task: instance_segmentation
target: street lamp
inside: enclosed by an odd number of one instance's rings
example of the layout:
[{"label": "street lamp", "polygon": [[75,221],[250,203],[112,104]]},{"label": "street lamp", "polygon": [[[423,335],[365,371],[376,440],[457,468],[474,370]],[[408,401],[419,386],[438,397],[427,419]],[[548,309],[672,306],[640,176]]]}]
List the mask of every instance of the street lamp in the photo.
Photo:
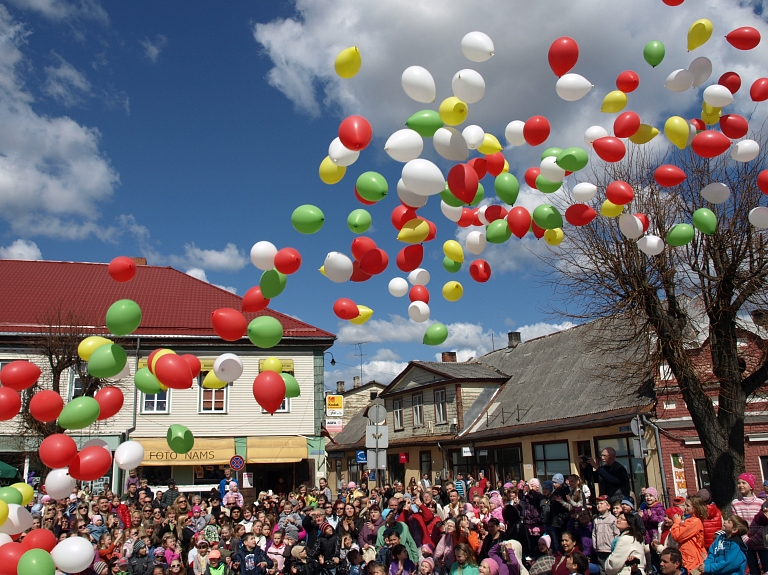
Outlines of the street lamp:
[{"label": "street lamp", "polygon": [[331,360],[330,362],[331,366],[335,366],[336,364],[336,362],[331,352],[324,352],[324,355],[329,355],[331,356]]}]

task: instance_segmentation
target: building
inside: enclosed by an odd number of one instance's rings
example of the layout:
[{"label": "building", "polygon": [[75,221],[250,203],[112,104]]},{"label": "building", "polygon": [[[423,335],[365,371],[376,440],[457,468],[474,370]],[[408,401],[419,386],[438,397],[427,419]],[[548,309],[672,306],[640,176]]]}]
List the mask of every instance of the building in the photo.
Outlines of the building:
[{"label": "building", "polygon": [[[142,310],[142,321],[135,333],[117,339],[129,354],[129,376],[113,383],[122,389],[126,400],[118,415],[71,434],[80,445],[93,438],[103,439],[113,450],[127,438],[142,442],[146,454],[138,473],[149,479],[150,485],[161,486],[173,476],[183,491],[207,491],[217,484],[223,470],[237,454],[246,462],[239,476],[247,497],[260,489],[277,489],[310,480],[325,472],[324,441],[320,430],[324,415],[323,353],[334,343],[335,335],[273,310],[245,314],[248,321],[261,314],[278,318],[285,332],[280,343],[272,349],[257,349],[246,336],[235,342],[224,341],[213,332],[210,313],[219,308],[241,309],[241,297],[171,268],[139,265],[135,279],[123,284],[109,278],[106,264],[67,262],[1,260],[0,269],[4,284],[0,307],[0,363],[25,358],[40,364],[46,378],[50,372],[33,341],[63,317],[76,319],[83,335],[109,335],[105,326],[105,312],[114,301],[125,298],[136,301]],[[150,352],[158,348],[170,348],[179,354],[190,353],[201,359],[202,373],[190,390],[172,390],[146,396],[133,385],[133,373],[145,365]],[[275,415],[264,413],[254,399],[252,387],[264,359],[277,356],[299,382],[301,396],[286,400]],[[0,423],[0,460],[36,472],[41,471],[34,455],[42,438],[19,433],[18,419]],[[241,357],[244,368],[242,376],[223,389],[204,389],[200,384],[218,356],[228,351]],[[181,455],[170,450],[165,439],[169,425],[176,423],[189,427],[196,439],[191,452]],[[78,395],[82,385],[76,369],[69,369],[63,376],[61,392],[65,402]],[[123,481],[116,466],[103,481],[118,489]]]},{"label": "building", "polygon": [[361,381],[359,376],[353,376],[353,387],[350,389],[346,389],[345,382],[341,381],[337,382],[337,394],[343,396],[344,413],[342,420],[345,427],[356,413],[361,411],[387,387],[385,384],[373,380],[361,385]]}]

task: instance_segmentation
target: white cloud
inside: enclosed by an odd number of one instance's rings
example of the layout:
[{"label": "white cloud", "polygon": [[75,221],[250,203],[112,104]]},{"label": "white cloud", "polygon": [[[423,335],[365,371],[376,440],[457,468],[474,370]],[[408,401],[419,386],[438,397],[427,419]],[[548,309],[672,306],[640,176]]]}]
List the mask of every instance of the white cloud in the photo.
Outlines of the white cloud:
[{"label": "white cloud", "polygon": [[[390,361],[380,360],[372,360],[363,364],[363,376],[361,382],[364,384],[372,380],[380,383],[387,384],[391,382],[408,364],[407,362]],[[338,361],[335,367],[325,371],[325,388],[336,391],[336,383],[339,381],[344,381],[348,390],[353,386],[353,378],[360,375],[360,365],[355,366],[351,364],[342,364]]]},{"label": "white cloud", "polygon": [[73,66],[58,54],[53,53],[53,57],[57,60],[57,66],[45,66],[46,79],[42,87],[43,92],[60,104],[69,107],[81,104],[84,98],[91,93],[91,85],[87,78]]},{"label": "white cloud", "polygon": [[50,20],[86,19],[98,21],[105,24],[109,21],[108,16],[106,12],[96,0],[80,0],[73,2],[65,0],[9,0],[10,3],[21,9],[38,12]]},{"label": "white cloud", "polygon": [[[206,270],[199,268],[192,268],[188,269],[185,273],[197,279],[205,282],[210,283],[207,277]],[[237,293],[237,288],[232,286],[227,286],[216,284],[211,284],[217,287],[235,294]]]},{"label": "white cloud", "polygon": [[234,272],[239,270],[246,266],[249,260],[239,248],[233,243],[228,243],[223,250],[202,249],[197,247],[194,243],[185,244],[185,256],[180,256],[172,255],[168,257],[172,265],[180,268],[189,267],[195,267],[210,271],[221,271]]},{"label": "white cloud", "polygon": [[144,49],[145,56],[153,63],[156,63],[162,51],[168,44],[168,40],[165,36],[158,34],[153,41],[148,38],[140,39],[140,43]]},{"label": "white cloud", "polygon": [[41,260],[43,255],[35,242],[28,240],[18,239],[10,245],[5,247],[0,247],[0,259],[27,260]]},{"label": "white cloud", "polygon": [[542,322],[522,326],[514,331],[520,331],[522,341],[526,341],[532,339],[568,329],[573,327],[576,325],[568,320],[559,324]]},{"label": "white cloud", "polygon": [[372,361],[395,361],[401,359],[399,354],[389,349],[385,348],[379,348],[376,352],[371,358]]}]

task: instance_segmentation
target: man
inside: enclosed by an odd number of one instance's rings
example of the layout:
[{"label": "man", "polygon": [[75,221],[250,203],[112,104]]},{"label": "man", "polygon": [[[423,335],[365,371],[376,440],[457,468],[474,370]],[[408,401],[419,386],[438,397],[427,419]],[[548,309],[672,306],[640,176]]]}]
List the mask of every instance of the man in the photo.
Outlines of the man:
[{"label": "man", "polygon": [[168,489],[162,495],[160,502],[163,508],[166,508],[174,504],[175,500],[180,496],[180,492],[176,487],[176,483],[174,478],[170,478],[167,483],[168,485]]},{"label": "man", "polygon": [[455,489],[449,492],[449,504],[444,510],[446,517],[450,516],[456,518],[464,512],[463,504],[462,506],[458,492],[456,489]]},{"label": "man", "polygon": [[467,491],[466,483],[464,480],[464,476],[462,472],[459,472],[454,483],[454,489],[462,499],[466,497]]},{"label": "man", "polygon": [[408,527],[405,523],[397,521],[397,512],[390,512],[387,516],[383,525],[379,528],[376,545],[379,550],[385,546],[385,533],[393,529],[398,535],[400,544],[404,545],[408,553],[409,559],[415,563],[419,560],[419,554],[415,542],[411,535]]},{"label": "man", "polygon": [[140,495],[138,492],[137,485],[134,483],[129,483],[126,493],[122,496],[121,501],[127,505],[138,504]]},{"label": "man", "polygon": [[421,478],[420,482],[422,489],[426,492],[431,489],[432,485],[432,484],[429,478],[429,474],[428,473],[424,473]]},{"label": "man", "polygon": [[478,557],[478,561],[489,558],[489,551],[494,545],[502,542],[507,539],[505,532],[500,527],[500,522],[497,518],[493,517],[487,521],[487,534],[483,540],[481,548]]},{"label": "man", "polygon": [[239,486],[238,480],[232,477],[232,469],[228,467],[224,469],[224,478],[220,481],[219,486],[219,493],[222,501],[226,502],[225,498],[227,494],[230,490],[232,484]]},{"label": "man", "polygon": [[662,575],[687,575],[687,571],[682,564],[682,555],[678,549],[668,547],[661,552],[660,561],[661,571]]},{"label": "man", "polygon": [[103,517],[106,522],[106,518],[109,514],[110,500],[104,495],[98,496],[97,505],[97,513]]},{"label": "man", "polygon": [[616,450],[612,447],[607,447],[602,450],[601,455],[602,465],[598,467],[593,458],[581,459],[580,464],[584,471],[585,477],[591,476],[592,480],[599,483],[601,493],[611,498],[618,496],[630,497],[629,477],[626,469],[621,464],[616,461]]},{"label": "man", "polygon": [[313,549],[319,535],[319,525],[325,521],[325,514],[316,509],[306,514],[301,524],[307,534],[306,538],[307,548]]},{"label": "man", "polygon": [[325,495],[327,501],[332,501],[333,499],[331,490],[329,486],[326,478],[319,478],[319,485],[320,495]]}]

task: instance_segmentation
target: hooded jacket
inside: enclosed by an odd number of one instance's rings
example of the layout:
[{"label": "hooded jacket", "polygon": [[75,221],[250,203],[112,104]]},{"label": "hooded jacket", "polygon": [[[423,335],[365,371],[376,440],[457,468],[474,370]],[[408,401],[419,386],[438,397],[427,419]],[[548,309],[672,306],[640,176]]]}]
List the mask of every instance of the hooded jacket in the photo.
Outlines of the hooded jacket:
[{"label": "hooded jacket", "polygon": [[746,557],[746,547],[741,537],[737,536],[726,537],[724,533],[720,533],[710,548],[708,556],[704,564],[704,570],[707,574],[716,575],[743,575],[747,564]]},{"label": "hooded jacket", "polygon": [[273,567],[273,561],[260,547],[256,546],[252,551],[242,547],[235,555],[235,561],[240,561],[240,575],[262,575],[266,571],[258,564],[266,561],[268,568]]},{"label": "hooded jacket", "polygon": [[704,546],[703,531],[703,523],[699,518],[694,516],[687,518],[683,522],[678,516],[670,530],[671,537],[678,543],[680,552],[682,556],[684,565],[689,572],[701,566],[707,556],[707,552]]},{"label": "hooded jacket", "polygon": [[704,541],[705,547],[710,548],[714,542],[718,533],[722,528],[723,519],[722,514],[719,509],[714,503],[707,504],[708,516],[703,522],[704,528]]},{"label": "hooded jacket", "polygon": [[150,575],[153,569],[153,564],[152,557],[148,555],[141,557],[135,555],[130,558],[129,565],[130,573],[133,575]]},{"label": "hooded jacket", "polygon": [[665,510],[664,506],[661,502],[657,501],[649,508],[644,509],[641,514],[641,516],[645,529],[645,533],[644,538],[645,544],[650,544],[653,540],[657,540],[659,537],[659,524],[663,522],[665,517]]}]

